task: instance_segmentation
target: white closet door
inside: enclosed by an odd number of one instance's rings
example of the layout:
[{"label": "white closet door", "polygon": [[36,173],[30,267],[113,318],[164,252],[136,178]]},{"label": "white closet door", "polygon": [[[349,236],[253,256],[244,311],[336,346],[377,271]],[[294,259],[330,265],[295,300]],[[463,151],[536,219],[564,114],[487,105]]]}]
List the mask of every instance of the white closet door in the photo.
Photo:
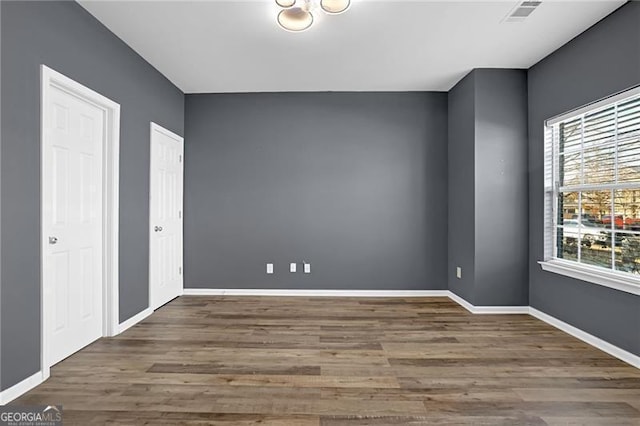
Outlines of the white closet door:
[{"label": "white closet door", "polygon": [[151,127],[150,201],[150,299],[152,308],[156,309],[176,297],[182,295],[183,287],[182,263],[183,255],[183,228],[182,224],[183,192],[183,138],[153,123]]},{"label": "white closet door", "polygon": [[44,130],[48,136],[43,146],[43,228],[45,240],[43,259],[43,287],[46,294],[45,300],[52,301],[45,323],[50,337],[49,358],[51,366],[102,336],[103,240],[103,149],[105,130],[104,110],[53,86],[46,107]]}]

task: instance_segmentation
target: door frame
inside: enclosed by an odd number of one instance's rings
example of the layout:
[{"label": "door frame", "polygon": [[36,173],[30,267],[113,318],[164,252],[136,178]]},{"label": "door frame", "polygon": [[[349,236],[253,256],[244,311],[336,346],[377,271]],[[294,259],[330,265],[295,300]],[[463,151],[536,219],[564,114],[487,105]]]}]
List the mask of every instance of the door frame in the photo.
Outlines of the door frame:
[{"label": "door frame", "polygon": [[[181,245],[183,248],[181,255],[181,260],[180,264],[184,265],[184,161],[184,138],[178,134],[174,133],[158,124],[154,122],[150,122],[150,133],[149,148],[150,146],[149,169],[149,213],[148,217],[149,221],[149,267],[148,271],[149,275],[149,293],[148,302],[150,309],[154,310],[159,308],[159,306],[154,306],[152,296],[152,275],[151,270],[152,266],[151,261],[152,239],[153,235],[151,232],[151,210],[152,206],[151,201],[151,183],[153,171],[151,167],[153,147],[153,137],[154,131],[162,133],[168,137],[176,140],[180,142],[182,146],[182,156],[181,160],[182,166],[182,176],[181,180],[182,188],[182,195],[181,212],[182,216],[181,237]],[[179,295],[181,297],[184,293],[184,267],[182,265],[181,281],[182,279],[182,290]]]},{"label": "door frame", "polygon": [[118,245],[119,241],[119,152],[120,130],[120,105],[64,75],[42,64],[40,68],[41,79],[40,134],[40,234],[41,239],[40,248],[41,338],[41,368],[43,381],[50,377],[50,367],[48,326],[45,322],[50,309],[51,301],[45,299],[45,288],[44,266],[48,235],[44,235],[44,172],[43,174],[45,145],[49,140],[50,135],[44,130],[52,112],[47,106],[53,88],[63,91],[97,107],[103,111],[104,132],[102,144],[103,156],[103,180],[102,184],[103,206],[103,252],[102,297],[103,305],[102,336],[115,336],[119,331]]}]

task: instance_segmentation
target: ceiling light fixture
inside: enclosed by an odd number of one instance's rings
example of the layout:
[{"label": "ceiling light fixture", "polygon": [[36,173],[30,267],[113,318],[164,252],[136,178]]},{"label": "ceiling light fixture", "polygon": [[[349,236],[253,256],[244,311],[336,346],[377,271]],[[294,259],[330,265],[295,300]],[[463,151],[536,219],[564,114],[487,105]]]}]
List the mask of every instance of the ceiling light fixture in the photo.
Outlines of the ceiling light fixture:
[{"label": "ceiling light fixture", "polygon": [[280,11],[277,18],[278,23],[283,29],[294,32],[299,32],[310,28],[314,20],[313,16],[311,12],[300,7],[292,7]]},{"label": "ceiling light fixture", "polygon": [[321,0],[320,3],[321,7],[326,13],[336,15],[334,14],[339,14],[345,12],[349,8],[350,4],[350,0]]},{"label": "ceiling light fixture", "polygon": [[283,29],[293,32],[300,32],[306,30],[311,27],[314,21],[313,11],[319,8],[324,12],[330,15],[335,15],[345,12],[350,6],[351,0],[274,0],[281,9],[277,16],[277,22]]},{"label": "ceiling light fixture", "polygon": [[289,8],[295,5],[296,0],[275,0],[277,5],[283,8]]}]

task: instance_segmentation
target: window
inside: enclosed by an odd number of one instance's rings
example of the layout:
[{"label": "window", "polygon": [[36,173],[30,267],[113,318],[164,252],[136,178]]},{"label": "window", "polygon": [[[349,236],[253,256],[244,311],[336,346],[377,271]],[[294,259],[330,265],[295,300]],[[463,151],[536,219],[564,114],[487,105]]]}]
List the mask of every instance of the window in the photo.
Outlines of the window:
[{"label": "window", "polygon": [[613,280],[624,284],[622,289],[640,294],[640,87],[547,121],[545,128],[545,262],[541,262],[544,269],[607,285]]}]

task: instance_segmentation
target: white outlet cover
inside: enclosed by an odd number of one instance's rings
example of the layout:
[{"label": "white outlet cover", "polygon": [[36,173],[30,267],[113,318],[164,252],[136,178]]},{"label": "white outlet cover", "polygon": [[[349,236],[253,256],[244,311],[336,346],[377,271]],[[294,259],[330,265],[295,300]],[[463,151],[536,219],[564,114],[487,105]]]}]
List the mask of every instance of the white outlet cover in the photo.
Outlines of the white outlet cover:
[{"label": "white outlet cover", "polygon": [[456,270],[456,274],[457,278],[461,278],[462,276],[462,269],[461,267],[457,267]]},{"label": "white outlet cover", "polygon": [[273,274],[274,272],[274,264],[270,263],[267,263],[266,266],[266,273],[269,274]]},{"label": "white outlet cover", "polygon": [[291,273],[295,273],[297,270],[297,264],[295,263],[290,263],[290,271]]},{"label": "white outlet cover", "polygon": [[304,273],[309,274],[307,273],[311,273],[311,265],[309,263],[305,263],[304,266]]}]

